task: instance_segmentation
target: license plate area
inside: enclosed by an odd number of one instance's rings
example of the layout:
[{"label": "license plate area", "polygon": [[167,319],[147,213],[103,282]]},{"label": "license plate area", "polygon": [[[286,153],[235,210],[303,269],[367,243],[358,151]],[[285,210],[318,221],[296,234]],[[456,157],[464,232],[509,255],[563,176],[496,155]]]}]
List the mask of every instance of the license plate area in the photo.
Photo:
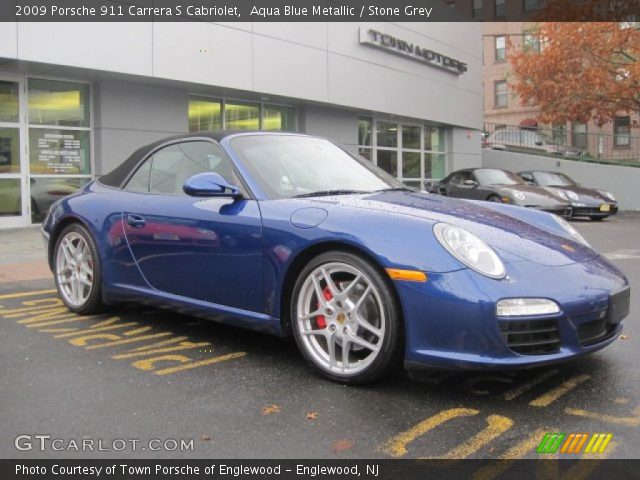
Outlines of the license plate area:
[{"label": "license plate area", "polygon": [[620,323],[629,313],[630,307],[630,288],[626,286],[626,288],[610,296],[609,307],[609,311],[607,323],[613,325]]}]

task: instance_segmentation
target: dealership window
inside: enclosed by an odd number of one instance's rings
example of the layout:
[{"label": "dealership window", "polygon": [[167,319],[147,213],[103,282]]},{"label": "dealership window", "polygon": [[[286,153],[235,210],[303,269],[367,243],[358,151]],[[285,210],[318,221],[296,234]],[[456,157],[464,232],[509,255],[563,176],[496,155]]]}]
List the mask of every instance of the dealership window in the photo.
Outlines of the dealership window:
[{"label": "dealership window", "polygon": [[362,156],[369,160],[372,160],[372,118],[358,118],[358,153]]},{"label": "dealership window", "polygon": [[493,0],[495,1],[494,8],[494,14],[496,18],[506,17],[506,0]]},{"label": "dealership window", "polygon": [[42,220],[49,206],[56,199],[74,192],[88,182],[91,178],[91,142],[90,89],[89,84],[45,79],[29,78],[28,82],[27,113],[32,221],[37,222]]},{"label": "dealership window", "polygon": [[495,36],[495,62],[504,62],[506,59],[506,36]]},{"label": "dealership window", "polygon": [[614,147],[626,147],[630,146],[630,116],[620,116],[614,118]]},{"label": "dealership window", "polygon": [[294,107],[284,105],[266,104],[259,102],[252,102],[196,97],[190,97],[188,101],[189,132],[204,131],[216,131],[224,129],[233,130],[265,130],[296,131],[296,111]]},{"label": "dealership window", "polygon": [[483,15],[483,0],[472,0],[472,14],[474,19],[481,19]]},{"label": "dealership window", "polygon": [[507,107],[508,103],[508,99],[507,82],[506,80],[501,80],[499,81],[495,81],[494,86],[494,97],[495,99],[494,104],[496,108],[503,108]]},{"label": "dealership window", "polygon": [[577,148],[584,149],[588,148],[587,124],[578,122],[573,122],[572,125],[571,140],[572,138],[572,146]]},{"label": "dealership window", "polygon": [[[374,163],[409,186],[424,189],[424,180],[444,177],[446,160],[445,147],[445,128],[437,126],[432,126],[384,120],[359,119],[359,150],[369,152]],[[375,132],[373,138],[366,136],[369,131]]]}]

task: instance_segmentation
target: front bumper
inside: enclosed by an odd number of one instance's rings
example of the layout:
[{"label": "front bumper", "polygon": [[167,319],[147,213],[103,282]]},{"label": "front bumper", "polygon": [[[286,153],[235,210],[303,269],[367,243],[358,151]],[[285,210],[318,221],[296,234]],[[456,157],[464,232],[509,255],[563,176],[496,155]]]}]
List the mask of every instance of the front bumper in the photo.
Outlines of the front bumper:
[{"label": "front bumper", "polygon": [[595,217],[605,217],[617,214],[618,212],[618,205],[616,204],[608,203],[609,207],[608,211],[601,210],[601,205],[573,206],[572,209],[572,217],[584,216]]},{"label": "front bumper", "polygon": [[[514,262],[507,265],[508,278],[500,281],[489,279],[467,269],[443,274],[431,274],[426,284],[397,284],[405,315],[406,339],[405,361],[407,368],[508,369],[533,367],[560,362],[591,353],[608,345],[616,339],[623,327],[622,319],[628,312],[617,313],[616,321],[610,321],[612,296],[628,288],[628,282],[620,272],[600,257],[584,263],[553,267],[524,262]],[[553,299],[562,308],[559,314],[530,317],[497,318],[495,311],[496,302],[502,298],[518,298],[538,297]]]}]

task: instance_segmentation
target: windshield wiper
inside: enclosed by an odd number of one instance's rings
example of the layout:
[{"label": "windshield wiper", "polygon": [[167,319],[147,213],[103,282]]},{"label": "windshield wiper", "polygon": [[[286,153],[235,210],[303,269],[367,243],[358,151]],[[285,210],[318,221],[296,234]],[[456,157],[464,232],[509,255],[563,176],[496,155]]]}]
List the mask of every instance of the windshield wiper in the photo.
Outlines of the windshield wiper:
[{"label": "windshield wiper", "polygon": [[324,190],[295,195],[293,198],[300,198],[320,196],[345,195],[350,194],[356,194],[369,193],[371,192],[360,190],[337,189],[335,190]]}]

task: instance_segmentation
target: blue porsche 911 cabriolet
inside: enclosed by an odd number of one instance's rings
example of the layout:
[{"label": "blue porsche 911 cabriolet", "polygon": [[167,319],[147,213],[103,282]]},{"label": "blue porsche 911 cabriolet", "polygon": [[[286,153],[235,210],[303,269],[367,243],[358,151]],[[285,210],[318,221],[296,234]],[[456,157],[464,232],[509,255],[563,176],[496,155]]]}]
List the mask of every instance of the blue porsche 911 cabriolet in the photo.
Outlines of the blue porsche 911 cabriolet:
[{"label": "blue porsche 911 cabriolet", "polygon": [[404,360],[405,367],[522,368],[566,360],[602,348],[615,340],[629,311],[629,283],[622,273],[591,248],[575,229],[556,215],[515,206],[451,199],[409,189],[364,159],[358,158],[323,138],[293,134],[260,132],[228,133],[201,132],[165,139],[137,150],[129,159],[78,192],[54,203],[43,224],[50,264],[60,296],[69,309],[80,314],[91,314],[106,304],[130,302],[161,307],[282,336],[293,334],[302,354],[317,371],[330,379],[347,383],[374,381]]}]

